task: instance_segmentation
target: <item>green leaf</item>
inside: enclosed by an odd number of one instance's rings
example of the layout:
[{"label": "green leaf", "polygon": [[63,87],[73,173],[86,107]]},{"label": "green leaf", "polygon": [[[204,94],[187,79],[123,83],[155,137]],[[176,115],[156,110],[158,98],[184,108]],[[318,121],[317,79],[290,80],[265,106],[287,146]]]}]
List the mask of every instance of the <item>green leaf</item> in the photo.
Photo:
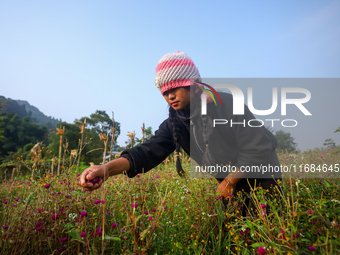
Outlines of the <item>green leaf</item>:
[{"label": "green leaf", "polygon": [[136,218],[135,222],[136,224],[139,220],[139,219],[144,215],[140,215]]},{"label": "green leaf", "polygon": [[259,248],[257,247],[265,246],[265,244],[263,243],[255,243],[251,245],[253,248]]},{"label": "green leaf", "polygon": [[325,185],[328,189],[329,188],[331,187],[329,183],[325,180],[324,181]]},{"label": "green leaf", "polygon": [[295,226],[291,224],[291,227],[294,233],[296,232],[296,230]]},{"label": "green leaf", "polygon": [[118,237],[113,237],[105,235],[104,238],[106,240],[120,241],[122,240]]}]

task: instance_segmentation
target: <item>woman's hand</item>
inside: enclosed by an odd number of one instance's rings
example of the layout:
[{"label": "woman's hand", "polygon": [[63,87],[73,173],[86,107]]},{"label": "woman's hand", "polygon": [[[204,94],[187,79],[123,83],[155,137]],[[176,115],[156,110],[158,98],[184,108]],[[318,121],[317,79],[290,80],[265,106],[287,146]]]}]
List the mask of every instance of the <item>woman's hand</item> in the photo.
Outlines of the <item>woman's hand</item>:
[{"label": "woman's hand", "polygon": [[225,180],[223,180],[219,185],[217,189],[216,193],[221,193],[220,195],[225,198],[230,198],[233,193],[235,189],[235,185],[231,185],[230,183]]},{"label": "woman's hand", "polygon": [[84,189],[86,191],[91,191],[97,189],[107,180],[109,176],[109,172],[106,166],[104,165],[96,165],[88,168],[84,170],[80,177],[80,184]]}]

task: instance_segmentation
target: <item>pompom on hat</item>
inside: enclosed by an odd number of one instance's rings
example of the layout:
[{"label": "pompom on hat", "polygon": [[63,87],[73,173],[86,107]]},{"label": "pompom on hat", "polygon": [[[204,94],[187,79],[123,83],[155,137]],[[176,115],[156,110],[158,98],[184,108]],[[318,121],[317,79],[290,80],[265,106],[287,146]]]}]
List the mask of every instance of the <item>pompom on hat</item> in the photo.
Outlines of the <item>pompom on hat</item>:
[{"label": "pompom on hat", "polygon": [[176,52],[167,54],[162,57],[157,64],[156,71],[155,86],[160,90],[162,94],[166,91],[174,88],[190,86],[195,81],[201,82],[200,74],[197,68],[194,63],[185,52],[177,51]]}]

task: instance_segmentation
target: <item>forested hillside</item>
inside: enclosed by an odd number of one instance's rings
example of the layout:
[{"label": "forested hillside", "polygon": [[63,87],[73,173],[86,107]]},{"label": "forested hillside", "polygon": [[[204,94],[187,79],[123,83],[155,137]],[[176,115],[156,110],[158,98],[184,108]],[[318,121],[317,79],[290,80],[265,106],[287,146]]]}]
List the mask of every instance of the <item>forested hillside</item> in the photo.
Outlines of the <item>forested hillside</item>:
[{"label": "forested hillside", "polygon": [[16,113],[20,118],[21,119],[27,116],[30,116],[30,122],[33,123],[41,124],[43,126],[47,126],[53,128],[55,128],[60,121],[61,123],[61,118],[60,120],[56,119],[53,117],[47,116],[40,111],[37,107],[33,106],[26,101],[22,100],[13,100],[9,98],[5,98],[4,96],[0,96],[0,114],[10,113],[8,112]]}]

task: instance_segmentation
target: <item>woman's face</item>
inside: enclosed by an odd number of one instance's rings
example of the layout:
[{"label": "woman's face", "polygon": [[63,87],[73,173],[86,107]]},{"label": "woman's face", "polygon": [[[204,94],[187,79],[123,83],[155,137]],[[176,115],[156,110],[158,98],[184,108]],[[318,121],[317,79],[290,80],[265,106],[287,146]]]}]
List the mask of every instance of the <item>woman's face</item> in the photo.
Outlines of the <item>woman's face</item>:
[{"label": "woman's face", "polygon": [[175,110],[180,110],[184,109],[186,110],[190,110],[190,88],[189,86],[187,87],[181,87],[168,90],[167,91],[163,93],[163,96],[169,105]]}]

